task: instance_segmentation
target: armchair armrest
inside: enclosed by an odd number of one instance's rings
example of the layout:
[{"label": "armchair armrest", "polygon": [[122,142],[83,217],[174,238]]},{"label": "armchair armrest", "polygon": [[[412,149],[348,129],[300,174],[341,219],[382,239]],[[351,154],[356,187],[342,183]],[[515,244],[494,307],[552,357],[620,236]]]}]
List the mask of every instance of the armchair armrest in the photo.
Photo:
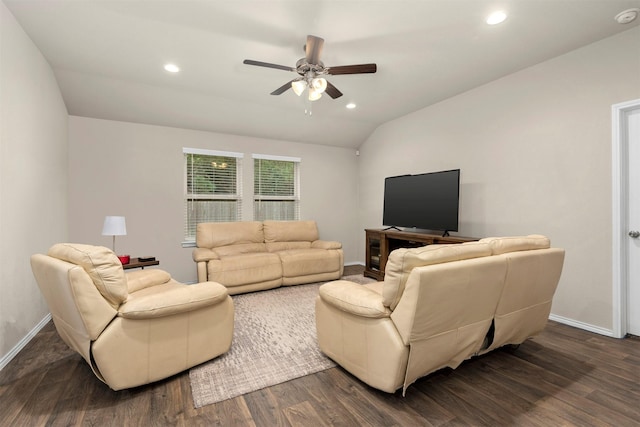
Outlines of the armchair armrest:
[{"label": "armchair armrest", "polygon": [[195,248],[192,253],[193,260],[196,262],[204,262],[215,259],[219,259],[219,258],[215,251],[209,248]]},{"label": "armchair armrest", "polygon": [[341,242],[336,241],[332,241],[316,240],[311,243],[311,248],[326,249],[340,249],[343,247],[342,246]]},{"label": "armchair armrest", "polygon": [[382,295],[364,286],[345,280],[340,280],[323,284],[319,289],[319,295],[322,300],[338,309],[361,317],[378,318],[390,317],[391,312],[389,308],[384,306]]},{"label": "armchair armrest", "polygon": [[135,292],[148,287],[160,285],[168,282],[172,279],[168,272],[158,269],[148,269],[146,270],[142,270],[127,272],[125,274],[129,293]]},{"label": "armchair armrest", "polygon": [[163,285],[146,288],[130,295],[128,300],[118,308],[118,316],[130,319],[148,319],[168,316],[191,311],[223,302],[228,298],[227,289],[221,284],[214,282],[205,282],[192,285],[187,285],[172,281]]}]

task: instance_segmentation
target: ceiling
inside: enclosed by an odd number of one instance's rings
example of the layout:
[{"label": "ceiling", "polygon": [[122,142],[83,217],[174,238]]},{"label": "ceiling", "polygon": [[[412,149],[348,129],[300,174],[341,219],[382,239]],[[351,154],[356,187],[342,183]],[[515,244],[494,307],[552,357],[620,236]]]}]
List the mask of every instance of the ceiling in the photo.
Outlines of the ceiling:
[{"label": "ceiling", "polygon": [[[350,1],[332,0],[258,1],[236,0],[182,1],[2,0],[54,69],[69,114],[73,115],[176,127],[274,139],[357,148],[381,124],[509,74],[638,25],[640,18],[622,26],[613,17],[624,9],[640,7],[640,0],[422,0]],[[327,96],[312,104],[312,116],[305,115],[306,102],[290,90],[276,97],[269,93],[297,76],[294,72],[244,65],[244,58],[295,67],[296,61],[304,56],[303,46],[309,33],[326,39],[321,59],[328,66],[377,63],[377,74],[329,76],[328,80],[345,94],[334,100]],[[484,22],[486,15],[499,8],[509,13],[506,22],[491,27]],[[162,66],[171,61],[182,69],[177,75],[165,71]],[[344,107],[350,102],[358,104],[353,110]]]}]

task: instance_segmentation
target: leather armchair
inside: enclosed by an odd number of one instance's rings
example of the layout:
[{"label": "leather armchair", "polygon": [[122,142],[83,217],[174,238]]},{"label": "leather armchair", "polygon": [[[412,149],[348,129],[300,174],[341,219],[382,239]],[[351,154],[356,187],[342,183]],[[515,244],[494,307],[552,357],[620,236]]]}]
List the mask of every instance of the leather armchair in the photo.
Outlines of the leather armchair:
[{"label": "leather armchair", "polygon": [[125,273],[116,255],[106,247],[77,244],[61,243],[50,248],[47,255],[36,254],[31,257],[31,266],[37,282],[48,304],[56,329],[63,340],[86,360],[97,377],[114,390],[129,388],[163,379],[211,359],[229,350],[233,332],[234,312],[233,303],[225,287],[215,282],[209,282],[187,285],[175,281],[167,272],[157,269],[138,270]]}]

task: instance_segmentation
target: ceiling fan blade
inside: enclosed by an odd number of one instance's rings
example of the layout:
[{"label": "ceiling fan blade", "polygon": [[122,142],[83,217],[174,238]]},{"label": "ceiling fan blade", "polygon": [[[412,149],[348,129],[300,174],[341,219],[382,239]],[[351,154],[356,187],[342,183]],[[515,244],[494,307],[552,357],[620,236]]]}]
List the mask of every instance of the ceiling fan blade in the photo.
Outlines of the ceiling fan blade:
[{"label": "ceiling fan blade", "polygon": [[258,61],[246,59],[243,62],[244,64],[258,66],[277,69],[288,71],[296,71],[294,67],[293,69],[292,67],[275,64]]},{"label": "ceiling fan blade", "polygon": [[307,63],[317,65],[320,60],[320,55],[322,52],[324,41],[325,40],[321,38],[313,35],[307,35],[307,41],[305,47],[306,55],[306,59]]},{"label": "ceiling fan blade", "polygon": [[271,95],[279,95],[283,93],[292,87],[291,85],[294,80],[295,82],[295,79],[294,79],[283,85],[277,89],[272,92],[271,91]]},{"label": "ceiling fan blade", "polygon": [[334,85],[327,81],[327,86],[325,90],[325,94],[326,93],[333,99],[339,98],[343,95],[341,91],[337,89]]},{"label": "ceiling fan blade", "polygon": [[377,70],[377,66],[374,62],[369,64],[349,65],[343,66],[327,67],[327,73],[331,75],[352,74],[375,73]]}]

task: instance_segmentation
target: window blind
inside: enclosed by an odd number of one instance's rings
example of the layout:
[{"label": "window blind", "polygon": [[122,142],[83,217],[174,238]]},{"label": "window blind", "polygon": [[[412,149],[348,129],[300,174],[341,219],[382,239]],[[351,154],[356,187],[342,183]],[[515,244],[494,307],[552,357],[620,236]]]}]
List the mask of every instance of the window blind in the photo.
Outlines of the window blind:
[{"label": "window blind", "polygon": [[299,188],[299,158],[259,155],[253,155],[254,163],[254,220],[299,220],[300,193]]},{"label": "window blind", "polygon": [[237,221],[241,219],[242,195],[241,167],[242,153],[238,153],[208,150],[192,149],[183,148],[184,158],[184,238],[187,243],[195,241],[196,225],[201,222],[214,222]]}]

